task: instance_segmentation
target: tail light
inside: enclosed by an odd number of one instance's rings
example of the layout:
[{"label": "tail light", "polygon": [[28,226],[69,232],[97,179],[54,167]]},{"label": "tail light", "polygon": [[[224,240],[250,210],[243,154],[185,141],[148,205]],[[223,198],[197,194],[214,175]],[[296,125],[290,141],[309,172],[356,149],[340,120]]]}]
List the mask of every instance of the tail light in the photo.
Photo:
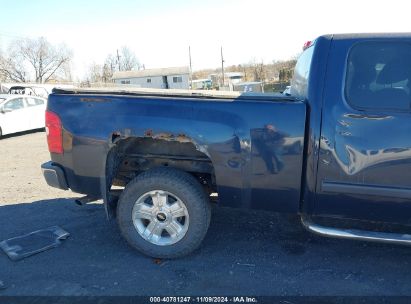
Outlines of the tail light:
[{"label": "tail light", "polygon": [[312,46],[312,41],[308,41],[304,43],[303,47],[303,51],[307,49]]},{"label": "tail light", "polygon": [[48,146],[50,152],[53,153],[62,154],[63,152],[62,135],[62,126],[61,121],[58,115],[52,112],[48,111],[46,111],[45,122],[46,120],[46,130]]}]

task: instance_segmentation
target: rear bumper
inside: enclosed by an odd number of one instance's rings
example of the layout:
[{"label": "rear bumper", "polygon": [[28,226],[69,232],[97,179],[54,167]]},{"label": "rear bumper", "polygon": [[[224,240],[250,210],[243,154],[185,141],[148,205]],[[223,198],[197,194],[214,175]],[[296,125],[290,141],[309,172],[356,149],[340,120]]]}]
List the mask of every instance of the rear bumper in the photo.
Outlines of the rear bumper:
[{"label": "rear bumper", "polygon": [[68,190],[69,189],[68,185],[64,172],[62,168],[54,164],[53,162],[49,161],[50,162],[43,163],[41,166],[44,178],[49,186],[64,190]]}]

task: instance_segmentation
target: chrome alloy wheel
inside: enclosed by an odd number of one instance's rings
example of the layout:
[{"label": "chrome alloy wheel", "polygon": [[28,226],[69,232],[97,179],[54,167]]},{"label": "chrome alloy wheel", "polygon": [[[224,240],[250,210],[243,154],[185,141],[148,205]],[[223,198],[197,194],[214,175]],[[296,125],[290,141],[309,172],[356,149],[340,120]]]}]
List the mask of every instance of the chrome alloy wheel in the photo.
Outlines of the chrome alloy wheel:
[{"label": "chrome alloy wheel", "polygon": [[141,195],[134,204],[132,212],[132,218],[134,226],[142,238],[155,245],[163,246],[175,244],[185,236],[189,226],[189,216],[187,208],[180,198],[173,194],[162,190],[153,190]]}]

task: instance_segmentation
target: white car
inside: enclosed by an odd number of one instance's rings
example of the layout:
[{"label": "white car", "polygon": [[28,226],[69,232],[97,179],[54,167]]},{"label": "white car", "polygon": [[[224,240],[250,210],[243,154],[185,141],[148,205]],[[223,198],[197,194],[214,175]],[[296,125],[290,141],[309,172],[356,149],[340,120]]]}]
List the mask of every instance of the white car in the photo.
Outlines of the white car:
[{"label": "white car", "polygon": [[45,127],[45,113],[47,100],[37,96],[33,96],[10,94],[6,94],[4,95],[0,95],[0,136],[13,133],[43,128]]}]

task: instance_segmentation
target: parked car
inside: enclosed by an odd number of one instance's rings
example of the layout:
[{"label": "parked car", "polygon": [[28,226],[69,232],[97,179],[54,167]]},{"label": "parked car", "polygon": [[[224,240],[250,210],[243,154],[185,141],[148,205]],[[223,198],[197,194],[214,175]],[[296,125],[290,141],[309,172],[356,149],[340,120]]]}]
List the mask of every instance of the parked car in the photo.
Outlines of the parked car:
[{"label": "parked car", "polygon": [[40,97],[45,98],[47,98],[50,93],[46,88],[41,86],[25,85],[19,85],[17,86],[13,86],[9,88],[8,93],[9,94],[28,95]]},{"label": "parked car", "polygon": [[0,136],[13,133],[43,128],[45,127],[45,121],[46,99],[36,96],[32,96],[12,94],[4,94],[0,96]]},{"label": "parked car", "polygon": [[401,224],[411,225],[411,34],[386,34],[356,35],[327,35],[307,44],[296,65],[289,96],[281,95],[247,94],[227,95],[190,92],[129,92],[110,90],[56,90],[49,97],[46,120],[51,161],[43,165],[44,176],[49,185],[62,189],[69,189],[95,199],[103,198],[108,216],[116,216],[122,234],[131,246],[150,256],[171,258],[187,254],[199,246],[209,226],[211,196],[220,205],[299,214],[304,225],[311,231],[328,236],[411,245],[411,235],[357,226],[352,220]]}]

